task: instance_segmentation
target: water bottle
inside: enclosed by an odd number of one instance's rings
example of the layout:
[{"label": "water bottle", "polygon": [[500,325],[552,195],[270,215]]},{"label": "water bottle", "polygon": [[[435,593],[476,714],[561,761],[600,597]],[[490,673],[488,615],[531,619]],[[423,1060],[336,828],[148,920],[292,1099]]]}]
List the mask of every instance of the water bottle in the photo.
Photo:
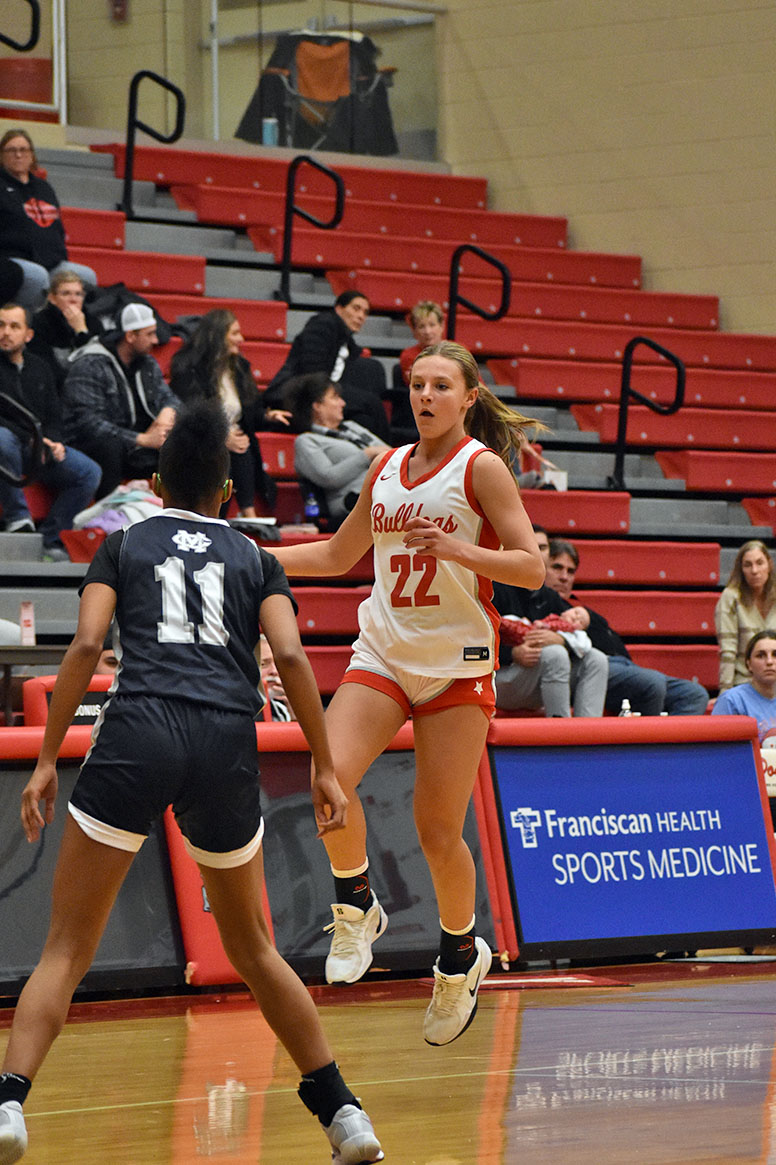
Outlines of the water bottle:
[{"label": "water bottle", "polygon": [[312,523],[317,523],[320,515],[320,510],[318,502],[314,492],[310,491],[305,497],[304,506],[304,512],[305,520]]},{"label": "water bottle", "polygon": [[623,698],[620,710],[618,714],[621,717],[629,717],[633,715],[629,699]]}]

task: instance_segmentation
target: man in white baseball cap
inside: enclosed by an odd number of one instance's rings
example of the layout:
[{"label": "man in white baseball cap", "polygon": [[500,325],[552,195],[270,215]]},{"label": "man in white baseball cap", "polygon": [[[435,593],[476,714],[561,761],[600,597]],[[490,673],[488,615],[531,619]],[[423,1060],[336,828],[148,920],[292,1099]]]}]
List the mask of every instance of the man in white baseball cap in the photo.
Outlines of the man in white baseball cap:
[{"label": "man in white baseball cap", "polygon": [[63,389],[66,430],[70,443],[96,460],[101,465],[103,477],[97,497],[111,493],[123,479],[148,478],[156,471],[159,451],[174,421],[179,402],[164,380],[161,370],[151,351],[157,341],[155,316],[149,305],[140,302],[127,304],[121,312],[119,332],[93,340],[73,354]]}]

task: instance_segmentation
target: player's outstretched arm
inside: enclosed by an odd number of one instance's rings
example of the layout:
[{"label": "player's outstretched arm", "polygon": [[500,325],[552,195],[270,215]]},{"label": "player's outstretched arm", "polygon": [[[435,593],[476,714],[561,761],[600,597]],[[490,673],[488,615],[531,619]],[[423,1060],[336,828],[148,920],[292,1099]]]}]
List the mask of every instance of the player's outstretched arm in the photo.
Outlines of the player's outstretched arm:
[{"label": "player's outstretched arm", "polygon": [[313,760],[312,796],[319,838],[324,833],[345,826],[347,800],[336,777],[331,755],[320,696],[311,666],[302,646],[293,609],[288,598],[280,593],[266,597],[261,606],[260,615],[262,629],[268,640],[285,690],[310,748]]},{"label": "player's outstretched arm", "polygon": [[[116,595],[112,588],[102,583],[90,583],[85,589],[81,598],[77,630],[60,667],[53,692],[42,745],[36,767],[22,794],[21,818],[27,840],[36,841],[43,826],[53,820],[57,785],[56,760],[67,730],[90,682],[115,610]],[[40,801],[45,801],[45,815],[40,814]]]}]

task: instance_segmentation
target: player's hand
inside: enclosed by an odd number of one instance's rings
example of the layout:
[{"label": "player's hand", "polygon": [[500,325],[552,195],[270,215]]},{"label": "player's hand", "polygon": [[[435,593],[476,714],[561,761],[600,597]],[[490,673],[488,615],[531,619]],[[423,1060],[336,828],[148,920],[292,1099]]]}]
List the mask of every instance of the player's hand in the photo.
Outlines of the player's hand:
[{"label": "player's hand", "polygon": [[332,770],[320,773],[312,773],[311,790],[316,822],[318,828],[317,837],[321,838],[327,833],[343,828],[346,823],[348,800]]},{"label": "player's hand", "polygon": [[[41,829],[54,820],[54,805],[58,788],[58,778],[55,765],[38,763],[22,794],[21,813],[21,820],[27,840],[33,842],[39,839]],[[45,814],[41,814],[39,806],[41,801],[45,801]]]},{"label": "player's hand", "polygon": [[430,554],[439,559],[454,559],[454,553],[460,546],[460,541],[444,533],[437,524],[426,518],[418,516],[410,519],[404,525],[403,542],[408,549],[414,550],[421,554]]}]

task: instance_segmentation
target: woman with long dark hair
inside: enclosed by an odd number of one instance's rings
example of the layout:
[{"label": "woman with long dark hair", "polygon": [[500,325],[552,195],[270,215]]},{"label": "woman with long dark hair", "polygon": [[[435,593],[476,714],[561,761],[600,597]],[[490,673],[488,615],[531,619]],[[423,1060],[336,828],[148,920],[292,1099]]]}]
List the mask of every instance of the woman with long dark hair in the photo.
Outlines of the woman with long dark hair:
[{"label": "woman with long dark hair", "polygon": [[289,414],[282,410],[264,408],[248,362],[239,352],[244,339],[237,316],[229,309],[214,309],[203,316],[194,332],[171,360],[170,387],[184,403],[199,399],[219,399],[230,423],[226,446],[230,455],[230,475],[234,483],[234,492],[241,517],[256,517],[255,498],[257,492],[270,507],[274,506],[276,491],[274,483],[264,469],[257,431],[265,426],[266,421],[288,424]]}]

